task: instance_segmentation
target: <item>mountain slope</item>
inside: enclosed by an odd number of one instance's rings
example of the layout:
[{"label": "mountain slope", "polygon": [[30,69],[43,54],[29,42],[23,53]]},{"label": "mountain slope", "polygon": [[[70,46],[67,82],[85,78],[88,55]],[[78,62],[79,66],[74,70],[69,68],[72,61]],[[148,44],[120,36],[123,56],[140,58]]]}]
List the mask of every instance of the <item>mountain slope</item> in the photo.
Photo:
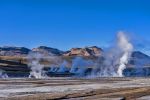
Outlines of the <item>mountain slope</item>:
[{"label": "mountain slope", "polygon": [[63,54],[65,56],[86,56],[84,57],[93,56],[100,56],[102,52],[102,49],[95,46],[91,46],[93,47],[78,48],[72,48],[72,49],[68,51]]},{"label": "mountain slope", "polygon": [[57,56],[61,56],[63,53],[63,51],[53,48],[44,46],[40,46],[36,48],[33,48],[32,50],[33,52],[37,52],[41,53],[45,55],[50,55],[51,56],[52,55]]},{"label": "mountain slope", "polygon": [[3,46],[5,47],[0,47],[0,56],[26,56],[31,50],[27,48],[23,47],[13,47]]}]

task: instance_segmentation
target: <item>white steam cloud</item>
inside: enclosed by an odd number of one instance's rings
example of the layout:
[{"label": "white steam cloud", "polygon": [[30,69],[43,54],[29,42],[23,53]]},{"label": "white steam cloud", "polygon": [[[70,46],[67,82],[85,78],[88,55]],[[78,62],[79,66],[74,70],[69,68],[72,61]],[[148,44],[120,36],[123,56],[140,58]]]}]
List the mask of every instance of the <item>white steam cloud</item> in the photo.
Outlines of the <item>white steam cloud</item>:
[{"label": "white steam cloud", "polygon": [[128,61],[130,58],[133,48],[132,44],[129,41],[127,37],[124,32],[118,32],[117,36],[117,40],[114,45],[109,48],[107,52],[106,50],[103,54],[103,62],[102,59],[99,60],[97,66],[95,70],[97,72],[96,76],[97,75],[101,77],[123,77],[123,71],[126,67],[128,63]]},{"label": "white steam cloud", "polygon": [[[91,74],[92,77],[123,77],[123,71],[126,67],[130,58],[133,48],[132,44],[130,43],[128,38],[127,37],[124,32],[118,32],[116,40],[114,45],[111,46],[108,51],[103,52],[103,55],[99,57],[100,58],[96,61],[92,60],[88,60],[81,57],[76,57],[76,58],[72,60],[72,64],[71,68],[69,72],[74,74],[78,76],[85,76],[89,74]],[[50,73],[51,72],[60,72],[64,73],[64,72],[68,71],[67,67],[67,61],[64,61],[63,63],[56,67],[51,67]],[[91,70],[92,68],[92,72]]]},{"label": "white steam cloud", "polygon": [[28,65],[31,69],[30,75],[29,77],[41,78],[45,77],[45,74],[43,70],[44,65],[43,65],[39,62],[43,59],[41,58],[46,58],[50,61],[55,62],[55,63],[51,68],[49,71],[49,72],[62,73],[69,72],[79,76],[85,76],[89,74],[93,74],[90,76],[101,77],[123,77],[123,71],[126,67],[127,65],[133,50],[133,46],[132,45],[127,37],[124,32],[118,32],[115,44],[111,46],[108,50],[104,50],[103,55],[100,56],[98,60],[94,61],[95,60],[88,60],[81,57],[76,57],[76,58],[72,60],[72,65],[70,69],[66,66],[68,66],[68,62],[64,60],[63,63],[59,64],[56,64],[62,60],[62,59],[57,57],[51,56],[53,57],[46,57],[38,53],[33,53],[29,54],[28,59],[29,57],[29,63]]},{"label": "white steam cloud", "polygon": [[118,45],[118,46],[123,54],[122,55],[120,59],[119,67],[117,73],[121,78],[123,75],[124,74],[122,74],[124,69],[125,69],[127,64],[132,52],[133,48],[132,44],[130,43],[129,42],[127,38],[123,32],[119,32],[118,35],[118,43],[117,41]]},{"label": "white steam cloud", "polygon": [[94,65],[93,61],[89,60],[86,60],[80,57],[75,57],[77,58],[73,59],[72,63],[72,67],[71,68],[70,73],[72,73],[76,74],[80,76],[84,76],[86,74],[86,70]]},{"label": "white steam cloud", "polygon": [[28,62],[29,60],[28,66],[30,67],[31,71],[29,77],[29,78],[33,78],[31,77],[38,79],[47,77],[46,76],[44,70],[43,72],[44,65],[40,64],[40,62],[43,57],[43,55],[39,53],[35,53],[31,52],[28,56]]},{"label": "white steam cloud", "polygon": [[58,72],[63,73],[68,72],[67,64],[68,66],[68,64],[66,60],[64,60],[62,64],[61,63],[58,71]]}]

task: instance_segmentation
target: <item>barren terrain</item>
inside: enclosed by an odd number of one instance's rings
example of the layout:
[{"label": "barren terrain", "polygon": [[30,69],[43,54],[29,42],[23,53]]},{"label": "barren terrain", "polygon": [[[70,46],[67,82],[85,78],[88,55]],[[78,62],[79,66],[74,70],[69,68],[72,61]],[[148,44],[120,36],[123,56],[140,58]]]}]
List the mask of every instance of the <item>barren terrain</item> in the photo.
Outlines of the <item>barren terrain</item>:
[{"label": "barren terrain", "polygon": [[107,78],[87,79],[71,78],[67,77],[69,78],[59,78],[37,79],[1,79],[0,82],[0,100],[62,100],[68,100],[66,99],[73,100],[125,100],[150,100],[150,79],[148,78]]}]

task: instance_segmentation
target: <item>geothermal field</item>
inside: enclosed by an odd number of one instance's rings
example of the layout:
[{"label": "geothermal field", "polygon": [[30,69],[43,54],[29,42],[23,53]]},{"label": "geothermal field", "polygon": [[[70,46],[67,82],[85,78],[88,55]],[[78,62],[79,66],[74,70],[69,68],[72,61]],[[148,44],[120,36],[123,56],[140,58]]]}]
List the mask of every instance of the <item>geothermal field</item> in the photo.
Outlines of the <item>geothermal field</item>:
[{"label": "geothermal field", "polygon": [[150,0],[0,0],[0,100],[150,100]]},{"label": "geothermal field", "polygon": [[59,77],[59,78],[38,79],[12,79],[8,79],[0,80],[0,100],[149,100],[150,98],[150,79],[148,78],[101,78],[91,79],[73,78],[67,77],[63,78]]},{"label": "geothermal field", "polygon": [[[1,76],[0,83],[0,100],[68,100],[127,100],[150,100],[150,69],[148,64],[150,64],[150,57],[145,55],[138,52],[133,54],[133,50],[134,50],[133,46],[123,32],[119,32],[116,40],[112,46],[111,46],[100,55],[96,57],[88,58],[82,56],[66,57],[43,54],[38,52],[31,52],[25,57],[18,60],[12,60],[12,58],[8,60],[8,57],[1,57],[0,64],[1,62],[0,78]],[[138,54],[138,56],[134,56]]]}]

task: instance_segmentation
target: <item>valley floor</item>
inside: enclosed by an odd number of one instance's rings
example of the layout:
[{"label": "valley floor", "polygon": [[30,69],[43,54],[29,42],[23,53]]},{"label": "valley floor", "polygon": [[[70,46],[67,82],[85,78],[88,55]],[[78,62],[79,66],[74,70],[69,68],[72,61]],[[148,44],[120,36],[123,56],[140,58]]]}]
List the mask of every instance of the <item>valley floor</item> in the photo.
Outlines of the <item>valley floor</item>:
[{"label": "valley floor", "polygon": [[63,78],[58,78],[38,79],[27,79],[23,78],[13,79],[1,79],[0,82],[0,100],[136,100],[150,100],[150,78],[107,78],[87,79],[72,78],[66,77],[68,78]]}]

